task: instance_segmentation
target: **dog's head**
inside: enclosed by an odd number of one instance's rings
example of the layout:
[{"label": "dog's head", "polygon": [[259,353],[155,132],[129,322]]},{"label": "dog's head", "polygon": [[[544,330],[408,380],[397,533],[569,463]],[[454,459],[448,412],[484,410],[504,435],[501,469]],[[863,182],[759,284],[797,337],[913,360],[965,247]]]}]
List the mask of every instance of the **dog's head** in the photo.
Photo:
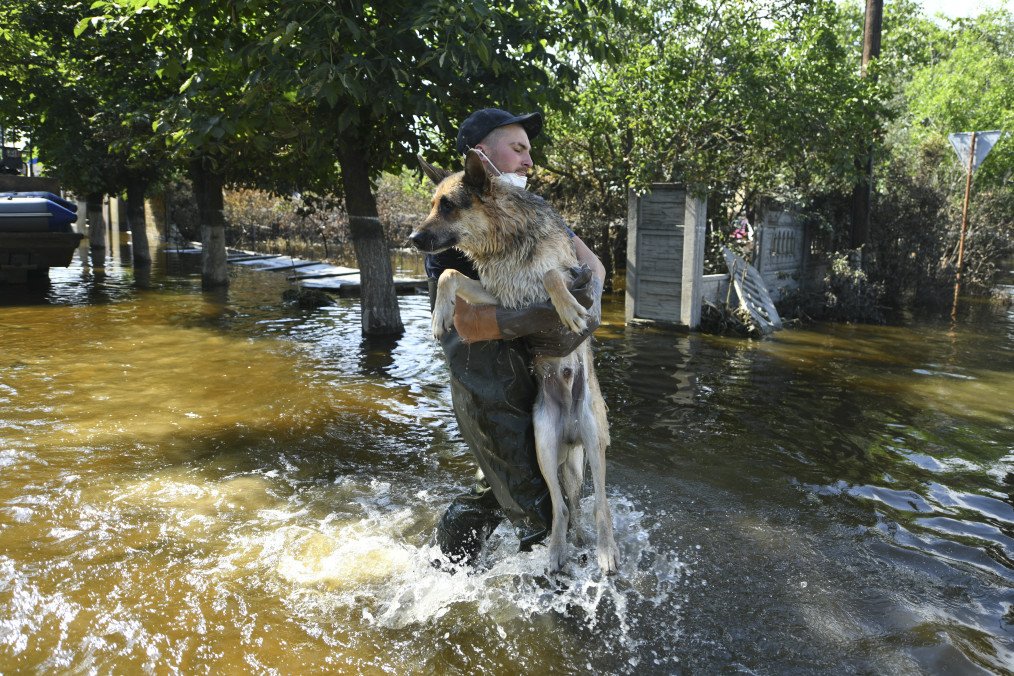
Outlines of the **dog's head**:
[{"label": "dog's head", "polygon": [[425,221],[416,228],[409,238],[413,246],[426,253],[434,253],[456,246],[467,253],[481,248],[488,241],[491,230],[491,224],[484,207],[494,188],[478,153],[470,150],[466,155],[464,171],[453,174],[428,164],[419,157],[423,171],[437,186],[431,205],[431,210]]}]

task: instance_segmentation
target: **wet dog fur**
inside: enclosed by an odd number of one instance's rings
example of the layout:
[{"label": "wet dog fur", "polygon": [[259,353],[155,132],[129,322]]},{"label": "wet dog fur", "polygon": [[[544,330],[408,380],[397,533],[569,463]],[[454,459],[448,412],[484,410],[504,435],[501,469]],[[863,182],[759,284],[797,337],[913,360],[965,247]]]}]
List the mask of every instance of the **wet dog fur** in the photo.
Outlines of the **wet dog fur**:
[{"label": "wet dog fur", "polygon": [[[431,328],[437,340],[453,327],[454,302],[457,296],[473,304],[495,304],[514,309],[550,299],[565,326],[578,333],[587,329],[587,310],[570,294],[568,268],[578,264],[574,247],[562,218],[541,198],[516,187],[490,179],[477,152],[468,151],[464,171],[452,174],[419,160],[425,172],[437,185],[430,214],[409,239],[420,250],[431,254],[455,246],[473,261],[483,283],[448,268],[439,278]],[[536,356],[532,364],[540,386],[533,412],[536,448],[539,465],[548,486],[553,506],[553,520],[549,546],[550,570],[558,571],[565,561],[567,525],[576,524],[586,460],[593,478],[598,563],[603,573],[616,573],[619,558],[605,488],[605,451],[610,441],[605,405],[594,370],[590,345],[588,340],[563,358]]]}]

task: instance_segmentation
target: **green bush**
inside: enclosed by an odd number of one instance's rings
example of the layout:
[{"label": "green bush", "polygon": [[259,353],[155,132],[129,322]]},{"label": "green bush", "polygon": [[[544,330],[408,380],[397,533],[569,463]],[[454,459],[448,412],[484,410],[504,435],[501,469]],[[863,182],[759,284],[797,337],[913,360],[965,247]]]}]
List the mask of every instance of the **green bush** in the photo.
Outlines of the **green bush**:
[{"label": "green bush", "polygon": [[866,272],[852,261],[857,259],[856,252],[837,252],[831,256],[829,269],[823,281],[824,310],[820,318],[833,321],[865,323],[884,323],[884,285],[880,282],[871,281]]}]

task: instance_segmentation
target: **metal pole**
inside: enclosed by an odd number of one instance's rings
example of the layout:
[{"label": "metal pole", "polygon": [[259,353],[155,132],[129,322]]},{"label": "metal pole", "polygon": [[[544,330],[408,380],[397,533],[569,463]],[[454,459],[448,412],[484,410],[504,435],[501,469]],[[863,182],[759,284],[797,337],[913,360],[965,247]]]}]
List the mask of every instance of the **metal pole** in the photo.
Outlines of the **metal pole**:
[{"label": "metal pole", "polygon": [[974,168],[976,138],[977,132],[973,132],[971,138],[968,167],[966,181],[966,187],[962,215],[962,221],[959,242],[956,280],[952,310],[952,320],[956,318],[959,293],[962,279],[964,246],[967,227],[968,213],[973,172]]}]

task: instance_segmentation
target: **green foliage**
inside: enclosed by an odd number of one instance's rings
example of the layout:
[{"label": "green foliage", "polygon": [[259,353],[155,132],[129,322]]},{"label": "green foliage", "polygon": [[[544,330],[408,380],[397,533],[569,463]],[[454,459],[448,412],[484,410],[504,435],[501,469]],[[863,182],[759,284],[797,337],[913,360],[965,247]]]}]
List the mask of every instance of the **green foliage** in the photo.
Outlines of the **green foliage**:
[{"label": "green foliage", "polygon": [[601,170],[602,165],[614,167],[608,175],[588,175],[588,182],[609,185],[601,194],[623,196],[628,181],[640,190],[657,181],[680,181],[703,191],[767,188],[773,184],[790,188],[828,182],[847,186],[852,175],[854,155],[878,120],[877,90],[859,79],[853,62],[833,27],[840,18],[835,4],[819,1],[773,5],[763,2],[684,2],[661,0],[648,4],[642,22],[622,31],[618,49],[622,56],[614,65],[593,65],[584,70],[581,87],[569,98],[575,112],[553,117],[553,134],[562,139],[551,158],[564,176]]},{"label": "green foliage", "polygon": [[882,164],[879,170],[881,189],[876,193],[871,216],[871,240],[867,248],[869,262],[867,270],[871,276],[884,284],[888,301],[895,306],[911,303],[931,305],[947,296],[947,291],[953,284],[953,269],[946,264],[948,253],[957,241],[951,234],[955,214],[947,201],[947,192],[942,189],[948,174],[954,174],[949,163],[951,151],[937,139],[936,143],[924,146],[916,172],[899,154]]},{"label": "green foliage", "polygon": [[91,5],[95,17],[78,20],[76,29],[82,34],[140,33],[157,55],[148,65],[173,91],[161,101],[151,123],[180,159],[195,155],[208,156],[232,181],[281,192],[310,189],[322,191],[336,184],[335,150],[339,142],[354,144],[372,176],[410,164],[413,153],[424,147],[433,159],[449,161],[458,122],[475,107],[491,105],[537,108],[559,94],[553,83],[573,82],[577,73],[568,55],[579,46],[595,57],[606,55],[601,35],[607,17],[617,17],[624,11],[609,0],[586,3],[512,2],[357,2],[342,5],[316,0],[295,3],[278,0],[244,0],[228,3],[199,3],[188,0],[99,0]]},{"label": "green foliage", "polygon": [[880,324],[885,322],[885,291],[883,283],[872,280],[856,263],[857,250],[837,252],[830,256],[827,269],[818,289],[813,290],[801,288],[785,295],[776,305],[782,318],[855,323],[873,323]]},{"label": "green foliage", "polygon": [[[885,99],[896,112],[903,112],[904,100],[899,96],[915,72],[940,60],[951,50],[953,39],[946,27],[925,13],[921,2],[917,0],[892,0],[884,4],[880,55],[870,66],[870,74],[880,80]],[[835,29],[853,65],[858,69],[863,51],[864,2],[839,2]]]},{"label": "green foliage", "polygon": [[432,159],[451,165],[458,163],[452,149],[458,123],[475,108],[490,105],[528,109],[538,107],[559,94],[550,81],[567,83],[576,79],[575,69],[565,56],[575,45],[601,52],[596,30],[612,7],[605,1],[582,4],[538,2],[414,2],[406,0],[338,6],[324,0],[308,0],[300,3],[252,0],[243,6],[262,17],[263,33],[241,51],[251,70],[247,88],[270,81],[314,114],[316,132],[308,140],[332,148],[338,138],[354,141],[367,156],[372,176],[412,163],[412,155],[422,147]]},{"label": "green foliage", "polygon": [[870,280],[865,272],[851,262],[849,252],[840,252],[831,257],[829,270],[824,279],[824,308],[821,318],[837,321],[868,323],[884,323],[883,304],[884,290],[882,284]]},{"label": "green foliage", "polygon": [[[868,274],[885,285],[888,300],[894,305],[911,304],[948,307],[955,278],[966,174],[946,138],[950,132],[1014,128],[1014,18],[1009,11],[994,11],[970,20],[951,21],[946,27],[918,25],[922,33],[922,59],[913,59],[896,82],[898,116],[887,130],[876,171],[876,193],[873,207]],[[987,290],[999,279],[999,267],[1014,251],[1011,240],[1014,229],[1014,203],[1009,185],[1014,171],[1014,145],[1008,136],[997,143],[974,177],[964,261],[966,290]]]},{"label": "green foliage", "polygon": [[917,147],[930,137],[946,137],[949,133],[963,131],[1005,130],[1009,133],[999,141],[976,174],[976,186],[995,188],[1010,181],[1014,173],[1014,144],[1009,135],[1014,129],[1014,16],[1008,11],[999,10],[985,13],[974,20],[955,22],[953,48],[939,60],[917,71],[904,91],[909,109],[905,120],[909,138],[906,142]]},{"label": "green foliage", "polygon": [[[965,290],[989,293],[1008,271],[1010,262],[1014,256],[1014,191],[1007,186],[979,190],[975,195],[970,207],[969,223],[965,244],[963,282]],[[959,228],[956,218],[952,223],[950,242],[956,242]]]},{"label": "green foliage", "polygon": [[153,178],[162,156],[162,147],[150,130],[154,102],[164,95],[158,82],[147,72],[146,63],[153,56],[149,45],[135,33],[102,33],[79,30],[92,24],[89,11],[82,5],[43,0],[10,0],[11,16],[7,34],[17,36],[13,42],[29,45],[21,50],[28,68],[12,67],[7,59],[0,61],[0,70],[9,77],[0,78],[6,85],[0,99],[0,120],[13,121],[21,132],[33,138],[49,174],[57,177],[63,186],[80,194],[122,192],[129,177]]},{"label": "green foliage", "polygon": [[645,190],[654,182],[679,181],[708,196],[712,230],[724,236],[734,216],[743,215],[762,194],[798,202],[815,193],[850,189],[856,173],[855,160],[887,115],[884,87],[859,77],[857,55],[850,51],[849,18],[836,4],[819,0],[792,3],[656,0],[631,11],[633,19],[613,28],[613,41],[620,58],[610,63],[583,62],[579,87],[568,91],[565,103],[548,114],[547,134],[552,141],[539,187],[577,224],[591,224],[598,253],[613,251],[621,268],[628,187]]},{"label": "green foliage", "polygon": [[855,158],[885,115],[879,87],[858,77],[857,61],[839,27],[847,20],[835,3],[818,1],[774,5],[766,2],[685,2],[662,0],[647,4],[636,21],[615,28],[613,39],[621,56],[612,64],[585,64],[579,88],[568,92],[567,107],[549,115],[549,132],[555,141],[546,164],[554,175],[555,198],[584,209],[596,208],[605,221],[625,218],[628,185],[643,191],[656,180],[689,183],[695,190],[741,204],[756,193],[795,198],[818,189],[849,189],[855,174]]}]

